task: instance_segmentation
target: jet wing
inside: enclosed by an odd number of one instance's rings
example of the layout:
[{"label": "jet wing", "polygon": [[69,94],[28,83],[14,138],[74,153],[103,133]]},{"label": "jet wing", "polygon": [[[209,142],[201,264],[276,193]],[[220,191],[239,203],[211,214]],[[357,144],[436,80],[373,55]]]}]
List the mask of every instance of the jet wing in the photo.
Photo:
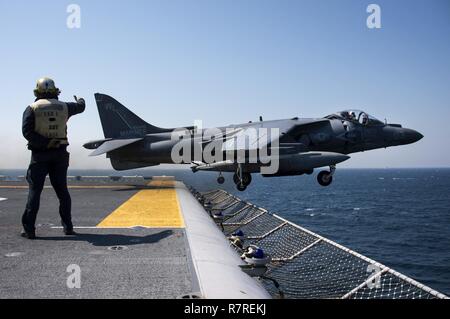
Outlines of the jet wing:
[{"label": "jet wing", "polygon": [[96,156],[112,151],[131,144],[144,139],[145,138],[135,138],[131,139],[118,139],[108,140],[103,143],[93,152],[88,156]]}]

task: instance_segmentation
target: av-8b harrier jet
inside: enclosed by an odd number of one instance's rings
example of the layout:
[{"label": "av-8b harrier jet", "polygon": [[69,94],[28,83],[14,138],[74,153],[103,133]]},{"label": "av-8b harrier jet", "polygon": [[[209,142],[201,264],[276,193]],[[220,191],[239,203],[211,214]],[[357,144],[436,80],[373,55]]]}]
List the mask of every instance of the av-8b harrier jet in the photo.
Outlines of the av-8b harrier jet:
[{"label": "av-8b harrier jet", "polygon": [[[331,185],[337,164],[350,158],[348,154],[370,150],[414,143],[424,136],[413,129],[404,128],[398,124],[387,124],[360,110],[350,110],[339,112],[318,119],[298,118],[279,120],[253,122],[210,129],[200,129],[192,126],[183,128],[160,128],[147,123],[110,96],[96,93],[95,97],[104,133],[105,139],[89,142],[83,145],[88,149],[95,149],[91,156],[106,154],[115,170],[126,170],[162,164],[191,164],[192,171],[219,171],[218,181],[221,185],[225,180],[221,172],[234,172],[233,180],[240,191],[244,191],[251,182],[253,173],[260,173],[266,177],[312,174],[314,169],[328,166],[329,170],[321,171],[316,178],[321,186]],[[213,160],[206,161],[204,151],[210,149]],[[268,173],[270,166],[276,161],[276,170]],[[236,143],[237,139],[244,137],[244,143]],[[178,157],[174,156],[174,149],[179,149]],[[193,155],[186,158],[186,150]]]}]

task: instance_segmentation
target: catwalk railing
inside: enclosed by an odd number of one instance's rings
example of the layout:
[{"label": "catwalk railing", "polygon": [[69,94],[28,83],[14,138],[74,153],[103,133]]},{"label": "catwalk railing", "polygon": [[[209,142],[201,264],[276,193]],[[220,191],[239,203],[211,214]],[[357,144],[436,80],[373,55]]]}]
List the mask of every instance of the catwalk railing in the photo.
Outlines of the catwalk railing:
[{"label": "catwalk railing", "polygon": [[[282,296],[286,298],[331,298],[354,299],[373,299],[377,298],[394,299],[425,299],[448,298],[444,295],[388,267],[321,236],[254,205],[244,201],[222,190],[218,190],[205,193],[199,193],[192,189],[191,190],[212,216],[223,216],[215,219],[227,237],[240,230],[244,235],[244,249],[250,245],[255,245],[263,249],[265,253],[271,256],[271,261],[267,266],[267,271],[260,279],[268,291],[276,298]],[[235,246],[239,253],[243,251]],[[278,284],[280,288],[275,287],[274,282]]]}]

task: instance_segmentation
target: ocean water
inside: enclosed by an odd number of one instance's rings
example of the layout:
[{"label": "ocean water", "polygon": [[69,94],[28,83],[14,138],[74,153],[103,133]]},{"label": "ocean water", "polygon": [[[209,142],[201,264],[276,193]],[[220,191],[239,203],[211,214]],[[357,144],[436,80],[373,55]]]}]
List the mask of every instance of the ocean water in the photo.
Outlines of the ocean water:
[{"label": "ocean water", "polygon": [[[222,188],[272,212],[380,262],[450,296],[450,169],[341,169],[336,172],[334,182],[330,187],[324,188],[318,185],[315,178],[316,174],[308,176],[265,178],[254,174],[252,185],[243,193],[236,191],[230,174],[225,174],[226,182]],[[172,175],[201,191],[211,190],[220,187],[216,182],[217,174],[208,172],[193,173],[188,170],[164,170],[151,168],[123,173],[111,171],[70,171],[74,175]],[[0,171],[0,175],[23,175],[24,171]]]}]

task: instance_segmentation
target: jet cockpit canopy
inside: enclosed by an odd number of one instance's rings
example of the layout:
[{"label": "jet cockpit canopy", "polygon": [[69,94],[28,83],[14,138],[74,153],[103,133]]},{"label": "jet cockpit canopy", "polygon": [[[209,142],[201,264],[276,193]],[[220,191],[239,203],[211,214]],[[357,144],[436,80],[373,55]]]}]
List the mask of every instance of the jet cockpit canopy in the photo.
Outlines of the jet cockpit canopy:
[{"label": "jet cockpit canopy", "polygon": [[335,113],[326,117],[326,118],[331,119],[338,119],[347,121],[356,122],[360,123],[361,125],[374,126],[383,125],[385,124],[376,118],[365,112],[360,110],[351,109]]}]

